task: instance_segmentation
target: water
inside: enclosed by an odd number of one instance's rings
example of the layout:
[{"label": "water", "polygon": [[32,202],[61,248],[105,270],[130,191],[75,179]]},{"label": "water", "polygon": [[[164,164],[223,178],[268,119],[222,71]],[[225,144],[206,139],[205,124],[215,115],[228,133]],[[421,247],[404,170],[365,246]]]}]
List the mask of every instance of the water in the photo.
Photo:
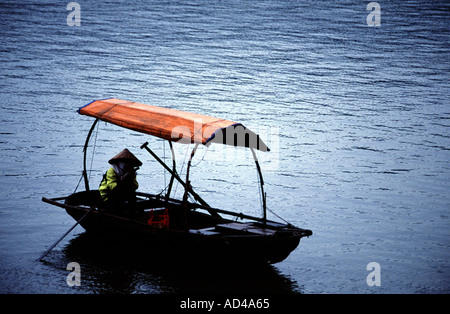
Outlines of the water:
[{"label": "water", "polygon": [[[447,1],[381,1],[381,26],[367,27],[367,1],[208,1],[81,1],[81,27],[67,25],[67,3],[48,1],[3,1],[0,5],[0,72],[0,293],[150,293],[205,292],[358,293],[448,293],[450,288],[449,199],[449,27],[450,7]],[[291,223],[314,231],[285,261],[267,268],[234,272],[199,266],[161,265],[155,256],[155,265],[140,265],[113,254],[115,243],[100,252],[79,226],[40,263],[34,260],[74,223],[62,210],[41,202],[41,197],[58,197],[74,192],[82,171],[82,146],[93,119],[78,115],[75,110],[92,100],[113,97],[216,116],[240,122],[265,136],[272,153],[261,154],[269,208]],[[213,147],[198,151],[192,172],[194,189],[212,205],[228,209],[240,208],[248,214],[261,214],[255,168],[241,149],[225,162],[221,148]],[[137,147],[148,140],[158,155],[170,157],[164,142],[101,123],[93,138],[95,152],[90,175],[93,186],[100,180],[108,159],[126,146],[145,162],[138,177],[143,191],[159,192],[169,180],[160,167]],[[66,283],[68,262],[81,263],[82,286],[70,288]],[[368,263],[379,262],[381,286],[367,286]],[[181,168],[186,152],[185,146],[177,147],[177,159]]]}]

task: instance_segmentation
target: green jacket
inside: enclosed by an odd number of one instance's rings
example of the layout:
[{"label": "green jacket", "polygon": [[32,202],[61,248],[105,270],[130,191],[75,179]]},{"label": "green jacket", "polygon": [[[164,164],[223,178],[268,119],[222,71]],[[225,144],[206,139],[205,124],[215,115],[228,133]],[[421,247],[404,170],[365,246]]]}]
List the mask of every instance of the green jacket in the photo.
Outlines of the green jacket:
[{"label": "green jacket", "polygon": [[112,167],[105,173],[105,174],[99,188],[100,195],[102,200],[105,201],[111,200],[111,198],[120,199],[125,200],[127,194],[136,190],[139,186],[135,174],[121,182],[119,177],[116,173]]}]

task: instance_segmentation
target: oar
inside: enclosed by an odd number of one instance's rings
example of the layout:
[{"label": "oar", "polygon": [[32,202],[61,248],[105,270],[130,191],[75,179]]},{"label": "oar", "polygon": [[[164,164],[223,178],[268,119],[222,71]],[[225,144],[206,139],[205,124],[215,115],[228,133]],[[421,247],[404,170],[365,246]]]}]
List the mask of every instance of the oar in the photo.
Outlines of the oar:
[{"label": "oar", "polygon": [[95,205],[92,205],[88,212],[85,213],[69,230],[63,235],[51,246],[37,259],[37,261],[41,261],[57,244],[73,230],[88,214],[94,210],[96,206]]}]

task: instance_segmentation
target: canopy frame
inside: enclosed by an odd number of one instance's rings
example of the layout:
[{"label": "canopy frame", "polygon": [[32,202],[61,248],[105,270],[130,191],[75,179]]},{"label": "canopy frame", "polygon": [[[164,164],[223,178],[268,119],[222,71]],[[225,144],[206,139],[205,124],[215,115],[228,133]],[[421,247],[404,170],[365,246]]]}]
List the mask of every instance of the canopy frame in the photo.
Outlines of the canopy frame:
[{"label": "canopy frame", "polygon": [[84,154],[83,159],[83,174],[86,192],[90,190],[89,184],[89,181],[87,173],[87,149],[91,135],[92,135],[93,131],[99,120],[98,118],[97,118],[92,125],[89,131],[86,139],[85,142],[83,150]]},{"label": "canopy frame", "polygon": [[[101,120],[115,124],[119,126],[131,129],[135,131],[152,135],[168,140],[172,154],[172,160],[173,162],[172,169],[153,152],[148,146],[148,142],[146,142],[139,148],[146,149],[171,175],[171,177],[165,199],[169,200],[170,195],[172,188],[174,179],[180,182],[185,189],[183,197],[183,201],[186,205],[189,193],[214,217],[221,217],[216,211],[207,209],[212,207],[194,191],[190,183],[189,177],[192,160],[198,148],[199,144],[209,145],[214,142],[226,144],[230,144],[230,132],[227,138],[227,132],[232,126],[236,131],[236,127],[240,128],[244,136],[239,139],[236,133],[231,133],[234,146],[241,146],[250,148],[257,168],[262,198],[263,212],[263,216],[262,220],[265,225],[267,218],[266,194],[264,191],[264,182],[260,165],[255,150],[271,151],[260,139],[258,135],[247,129],[241,124],[219,119],[212,122],[222,122],[224,121],[228,123],[225,127],[219,128],[214,132],[205,140],[204,138],[200,141],[195,141],[196,133],[193,135],[195,145],[192,151],[188,162],[185,181],[182,180],[176,171],[176,165],[175,156],[172,144],[173,138],[169,138],[160,134],[156,134],[127,126],[124,125],[103,116],[106,112],[111,110],[111,108],[101,113],[84,112],[83,109],[94,103],[101,101],[94,101],[83,107],[77,111],[81,114],[92,116],[96,118],[89,131],[84,145],[83,170],[83,174],[86,191],[90,190],[87,172],[87,150],[93,131],[99,120]],[[148,105],[133,103],[117,99],[105,99],[104,101],[113,101],[120,102],[112,107],[117,106],[122,102],[129,104],[136,104],[140,107]],[[252,146],[250,142],[252,142],[251,136],[256,136],[256,145]],[[160,108],[167,112],[172,112],[171,109]],[[213,117],[203,116],[209,119]]]}]

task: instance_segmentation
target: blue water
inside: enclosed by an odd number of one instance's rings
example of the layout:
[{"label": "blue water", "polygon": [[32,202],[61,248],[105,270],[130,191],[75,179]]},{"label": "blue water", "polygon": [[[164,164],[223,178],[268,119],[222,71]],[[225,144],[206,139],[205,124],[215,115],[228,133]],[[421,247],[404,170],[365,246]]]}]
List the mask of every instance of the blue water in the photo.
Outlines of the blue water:
[{"label": "blue water", "polygon": [[[0,3],[0,293],[160,293],[195,292],[366,293],[448,293],[450,289],[450,203],[449,72],[450,6],[448,1],[378,1],[381,11],[380,26],[367,26],[367,1],[245,0],[139,1],[80,1],[81,27],[66,24],[68,1],[10,1]],[[76,228],[41,263],[34,260],[75,222],[62,210],[41,202],[41,198],[68,195],[76,189],[82,170],[82,146],[93,119],[79,114],[75,110],[92,100],[111,97],[215,116],[240,122],[262,135],[273,151],[261,154],[269,209],[293,224],[313,231],[285,261],[263,270],[236,273],[217,270],[164,269],[164,264],[145,268],[94,253],[81,226]],[[192,170],[192,185],[213,206],[261,215],[256,172],[245,151],[236,148],[231,157],[218,146],[198,151]],[[160,192],[170,178],[138,147],[147,140],[159,155],[169,158],[168,146],[161,141],[101,123],[93,138],[88,160],[92,185],[98,184],[110,158],[126,146],[145,162],[138,176],[142,191]],[[81,287],[69,287],[66,282],[68,262],[81,263]],[[380,264],[380,286],[367,285],[368,263]],[[186,156],[186,145],[176,146],[180,169]]]}]

